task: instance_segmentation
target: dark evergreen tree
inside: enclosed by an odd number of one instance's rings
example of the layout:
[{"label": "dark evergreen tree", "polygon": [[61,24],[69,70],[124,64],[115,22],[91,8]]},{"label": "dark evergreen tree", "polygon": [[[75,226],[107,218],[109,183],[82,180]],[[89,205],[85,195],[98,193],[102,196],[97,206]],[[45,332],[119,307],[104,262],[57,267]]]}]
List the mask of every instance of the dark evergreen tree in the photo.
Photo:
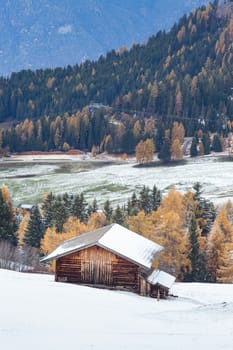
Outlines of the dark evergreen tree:
[{"label": "dark evergreen tree", "polygon": [[143,186],[143,188],[140,192],[139,197],[139,202],[140,210],[144,210],[145,214],[149,214],[151,212],[152,208],[152,198],[151,196],[149,187]]},{"label": "dark evergreen tree", "polygon": [[50,192],[43,201],[41,208],[42,209],[43,217],[43,221],[45,229],[49,227],[52,227],[55,222],[55,216],[54,212],[55,204],[55,199],[54,195]]},{"label": "dark evergreen tree", "polygon": [[170,141],[168,138],[167,138],[165,138],[163,142],[163,144],[160,151],[158,156],[161,161],[165,162],[169,162],[171,159]]},{"label": "dark evergreen tree", "polygon": [[198,155],[197,144],[197,138],[195,137],[193,137],[190,150],[190,156],[192,157],[196,157]]},{"label": "dark evergreen tree", "polygon": [[65,223],[68,217],[68,214],[66,208],[62,199],[61,196],[57,196],[54,204],[53,213],[54,211],[53,217],[56,229],[57,232],[60,233],[62,232],[64,223]]},{"label": "dark evergreen tree", "polygon": [[165,129],[164,131],[164,126],[161,124],[159,124],[159,127],[158,127],[155,139],[155,145],[157,152],[160,152],[161,149],[163,144],[164,135]]},{"label": "dark evergreen tree", "polygon": [[205,133],[203,135],[202,141],[204,149],[204,154],[206,155],[210,154],[210,144],[211,144],[209,135]]},{"label": "dark evergreen tree", "polygon": [[120,208],[119,204],[116,209],[115,209],[113,214],[112,219],[114,223],[118,223],[118,224],[122,225],[124,224],[125,216],[124,211]]},{"label": "dark evergreen tree", "polygon": [[98,200],[94,199],[92,204],[88,206],[88,211],[87,209],[88,215],[89,217],[92,213],[96,213],[98,210],[98,206],[97,201]]},{"label": "dark evergreen tree", "polygon": [[62,197],[62,199],[66,212],[67,217],[71,215],[73,202],[73,197],[72,193],[70,196],[68,193],[64,193]]},{"label": "dark evergreen tree", "polygon": [[81,195],[76,195],[74,198],[72,208],[72,215],[73,215],[81,220],[79,221],[86,222],[88,216],[87,209],[87,204],[84,197],[83,193],[79,194]]},{"label": "dark evergreen tree", "polygon": [[201,235],[205,236],[210,232],[212,225],[216,217],[216,211],[213,203],[210,201],[201,196],[202,192],[202,188],[201,184],[198,182],[196,183],[195,183],[193,187],[194,191],[194,198],[196,202],[196,207],[195,212],[194,214],[197,221],[201,230]]},{"label": "dark evergreen tree", "polygon": [[32,210],[30,217],[24,236],[24,242],[31,247],[40,248],[40,242],[44,235],[44,227],[41,215],[38,206],[35,206]]},{"label": "dark evergreen tree", "polygon": [[109,224],[111,223],[112,219],[113,210],[110,204],[110,202],[108,199],[104,204],[104,213],[106,217],[106,221],[108,225]]},{"label": "dark evergreen tree", "polygon": [[218,134],[215,134],[213,140],[212,146],[212,150],[215,152],[222,152],[222,146],[220,138]]},{"label": "dark evergreen tree", "polygon": [[159,207],[161,203],[162,198],[161,191],[154,185],[152,190],[151,201],[151,209],[152,211],[156,211]]},{"label": "dark evergreen tree", "polygon": [[12,206],[4,199],[1,189],[0,190],[0,241],[5,240],[10,241],[13,245],[17,245],[16,227],[16,223],[14,214]]},{"label": "dark evergreen tree", "polygon": [[190,249],[189,258],[191,262],[191,270],[192,270],[190,275],[191,281],[195,282],[199,281],[199,257],[200,253],[199,251],[200,245],[199,245],[197,229],[196,220],[195,216],[193,215],[191,219],[191,221],[189,231],[189,235]]}]

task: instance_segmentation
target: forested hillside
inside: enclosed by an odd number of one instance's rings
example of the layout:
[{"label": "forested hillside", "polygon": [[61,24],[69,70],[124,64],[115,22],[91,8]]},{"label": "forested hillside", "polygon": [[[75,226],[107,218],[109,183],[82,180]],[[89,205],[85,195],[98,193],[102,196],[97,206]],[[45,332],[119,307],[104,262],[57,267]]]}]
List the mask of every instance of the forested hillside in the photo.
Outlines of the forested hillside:
[{"label": "forested hillside", "polygon": [[[118,147],[121,142],[130,143],[132,139],[130,133],[138,136],[137,141],[147,138],[153,128],[145,128],[146,120],[151,117],[151,125],[156,121],[157,134],[161,125],[168,127],[176,120],[183,123],[186,135],[192,136],[203,125],[206,131],[220,131],[230,125],[233,114],[232,78],[233,64],[233,10],[232,1],[218,7],[216,1],[213,5],[209,5],[182,17],[178,24],[175,24],[169,33],[159,32],[143,45],[135,45],[129,50],[112,51],[95,62],[87,61],[80,65],[61,68],[14,73],[9,79],[0,79],[0,121],[13,120],[18,122],[28,119],[21,124],[2,134],[3,146],[17,151],[17,136],[21,141],[21,150],[39,149],[43,150],[60,149],[68,144],[70,148],[90,149],[107,143],[115,152],[120,148],[130,153],[135,147],[135,138],[128,147]],[[113,109],[99,108],[84,108],[94,102],[113,107]]]}]

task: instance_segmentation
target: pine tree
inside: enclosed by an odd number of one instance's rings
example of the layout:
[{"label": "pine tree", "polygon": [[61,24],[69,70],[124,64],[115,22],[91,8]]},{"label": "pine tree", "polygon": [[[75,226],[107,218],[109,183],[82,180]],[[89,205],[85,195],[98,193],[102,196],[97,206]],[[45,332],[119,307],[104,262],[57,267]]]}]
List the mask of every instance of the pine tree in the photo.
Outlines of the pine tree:
[{"label": "pine tree", "polygon": [[197,229],[196,220],[194,214],[191,220],[189,231],[189,235],[190,251],[189,256],[188,256],[191,262],[191,280],[194,281],[199,281],[199,251],[200,245],[199,245]]},{"label": "pine tree", "polygon": [[88,216],[91,216],[91,214],[96,213],[98,210],[98,206],[97,201],[98,200],[94,199],[92,205],[91,203],[88,207],[87,213],[88,211]]},{"label": "pine tree", "polygon": [[43,215],[43,221],[45,229],[53,226],[55,218],[54,217],[54,212],[55,198],[54,196],[51,192],[47,194],[44,199],[41,207]]},{"label": "pine tree", "polygon": [[198,154],[197,145],[197,141],[196,137],[193,137],[190,150],[190,156],[192,157],[196,157]]},{"label": "pine tree", "polygon": [[125,216],[123,210],[121,209],[119,205],[118,205],[116,209],[114,211],[112,219],[114,223],[118,223],[118,224],[122,225],[124,224]]},{"label": "pine tree", "polygon": [[152,211],[156,211],[159,207],[161,203],[162,198],[161,191],[154,185],[152,190],[151,203],[152,207]]},{"label": "pine tree", "polygon": [[215,134],[213,140],[212,146],[212,150],[215,152],[222,152],[222,144],[220,138],[218,134]]},{"label": "pine tree", "polygon": [[17,245],[16,226],[15,218],[13,209],[10,201],[6,200],[3,195],[2,189],[0,189],[0,241],[3,240],[7,240],[11,242],[12,244]]},{"label": "pine tree", "polygon": [[72,215],[73,215],[81,220],[79,221],[86,222],[87,220],[87,215],[88,217],[87,208],[87,204],[84,197],[83,193],[79,194],[81,195],[76,195],[74,198],[72,208]]},{"label": "pine tree", "polygon": [[57,197],[54,204],[54,214],[53,216],[56,229],[58,233],[63,231],[63,226],[66,221],[68,217],[68,214],[66,208],[62,199],[60,196],[57,196]]},{"label": "pine tree", "polygon": [[193,189],[195,190],[194,195],[195,205],[196,205],[194,214],[196,218],[197,222],[198,225],[201,230],[201,234],[202,236],[206,236],[210,231],[215,219],[216,215],[216,211],[214,205],[211,201],[207,200],[201,196],[202,192],[202,188],[201,184],[198,182],[194,184]]},{"label": "pine tree", "polygon": [[42,219],[38,206],[35,206],[32,210],[24,236],[24,240],[23,238],[24,243],[32,247],[39,248],[40,248],[40,242],[44,235],[44,226],[42,220]]},{"label": "pine tree", "polygon": [[104,204],[104,213],[106,217],[106,223],[109,224],[111,223],[112,219],[113,210],[110,204],[110,202],[108,199]]},{"label": "pine tree", "polygon": [[140,210],[144,210],[145,214],[147,214],[151,212],[152,208],[151,198],[150,191],[149,187],[143,186],[143,188],[140,192],[139,201],[139,206]]},{"label": "pine tree", "polygon": [[66,215],[69,216],[71,215],[72,206],[73,202],[73,197],[72,193],[70,196],[68,193],[64,193],[62,197],[62,199],[64,206],[66,210]]},{"label": "pine tree", "polygon": [[204,133],[203,136],[202,141],[204,149],[204,154],[206,155],[210,154],[210,139],[208,134]]},{"label": "pine tree", "polygon": [[158,156],[161,161],[165,162],[169,162],[171,159],[170,142],[171,141],[167,138],[164,139],[164,140]]}]

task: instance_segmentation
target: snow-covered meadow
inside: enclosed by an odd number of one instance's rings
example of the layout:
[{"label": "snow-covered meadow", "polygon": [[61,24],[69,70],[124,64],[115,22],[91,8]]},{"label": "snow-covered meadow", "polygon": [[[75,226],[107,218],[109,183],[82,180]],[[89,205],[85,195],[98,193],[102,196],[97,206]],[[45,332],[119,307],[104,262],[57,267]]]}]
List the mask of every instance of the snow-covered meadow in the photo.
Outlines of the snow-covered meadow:
[{"label": "snow-covered meadow", "polygon": [[40,202],[42,195],[46,192],[52,192],[57,194],[62,192],[77,193],[84,192],[86,199],[91,202],[95,197],[100,204],[109,199],[113,204],[124,204],[131,195],[133,191],[139,192],[144,184],[152,188],[154,184],[165,193],[172,186],[181,191],[186,191],[192,188],[193,184],[198,181],[203,185],[203,195],[216,203],[225,201],[228,199],[233,199],[233,161],[222,161],[221,158],[212,155],[210,156],[187,159],[186,164],[174,166],[163,166],[144,168],[140,168],[134,167],[135,163],[131,161],[127,162],[94,162],[87,159],[86,161],[71,159],[48,159],[44,163],[42,159],[13,162],[0,162],[0,187],[6,185],[9,189],[12,197],[16,204],[22,203],[33,203]]},{"label": "snow-covered meadow", "polygon": [[0,313],[0,339],[1,349],[8,350],[39,350],[43,349],[56,350],[73,349],[124,350],[150,350],[154,349],[169,350],[194,350],[198,349],[225,350],[231,350],[233,342],[233,329],[232,325],[233,305],[233,285],[175,283],[171,291],[176,297],[158,301],[154,299],[143,297],[129,293],[112,291],[54,282],[54,277],[50,275],[39,275],[14,272],[0,269],[1,302]]}]

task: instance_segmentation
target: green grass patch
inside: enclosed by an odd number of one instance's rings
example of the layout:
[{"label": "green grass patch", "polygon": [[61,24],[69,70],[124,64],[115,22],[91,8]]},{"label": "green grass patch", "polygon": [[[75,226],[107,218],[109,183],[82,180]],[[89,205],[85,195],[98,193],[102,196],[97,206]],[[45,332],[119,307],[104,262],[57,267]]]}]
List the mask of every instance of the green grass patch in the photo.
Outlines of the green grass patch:
[{"label": "green grass patch", "polygon": [[119,192],[128,190],[128,188],[129,187],[118,184],[107,184],[103,185],[99,185],[95,187],[89,189],[88,192]]}]

